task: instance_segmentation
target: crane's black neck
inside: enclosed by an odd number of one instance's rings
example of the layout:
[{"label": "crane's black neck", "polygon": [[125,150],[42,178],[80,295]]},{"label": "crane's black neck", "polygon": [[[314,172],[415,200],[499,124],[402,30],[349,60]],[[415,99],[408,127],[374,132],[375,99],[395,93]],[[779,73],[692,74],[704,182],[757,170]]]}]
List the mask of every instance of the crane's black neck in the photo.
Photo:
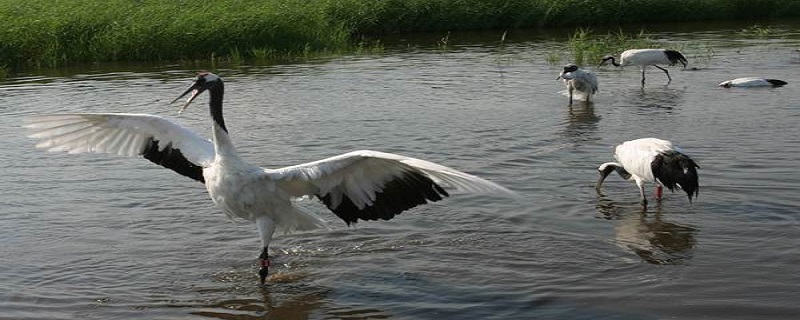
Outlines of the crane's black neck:
[{"label": "crane's black neck", "polygon": [[218,83],[209,89],[210,97],[209,103],[210,111],[211,116],[213,121],[223,130],[228,133],[224,120],[223,115],[223,106],[224,86],[222,81],[218,79]]},{"label": "crane's black neck", "polygon": [[619,62],[618,64],[615,58],[614,57],[610,57],[611,64],[616,67],[620,67],[620,66]]}]

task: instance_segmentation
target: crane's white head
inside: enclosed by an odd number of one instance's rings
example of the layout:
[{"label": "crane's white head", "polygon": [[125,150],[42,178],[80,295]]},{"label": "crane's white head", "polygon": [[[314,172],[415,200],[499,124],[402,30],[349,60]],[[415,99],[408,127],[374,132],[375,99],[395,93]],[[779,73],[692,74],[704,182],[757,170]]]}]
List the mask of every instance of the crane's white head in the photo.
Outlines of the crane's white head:
[{"label": "crane's white head", "polygon": [[732,80],[726,80],[728,81],[721,82],[718,86],[726,88],[729,88],[733,86]]},{"label": "crane's white head", "polygon": [[222,82],[220,78],[216,75],[212,73],[208,72],[200,72],[197,76],[194,83],[182,94],[171,102],[170,104],[174,103],[188,94],[191,93],[190,97],[188,98],[186,102],[178,112],[181,113],[189,106],[192,101],[204,91],[212,88]]}]

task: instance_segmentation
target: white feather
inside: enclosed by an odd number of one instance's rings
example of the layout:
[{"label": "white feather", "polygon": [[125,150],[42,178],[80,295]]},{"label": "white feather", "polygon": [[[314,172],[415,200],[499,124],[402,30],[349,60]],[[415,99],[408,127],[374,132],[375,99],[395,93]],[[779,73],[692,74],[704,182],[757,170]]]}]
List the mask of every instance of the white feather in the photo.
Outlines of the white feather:
[{"label": "white feather", "polygon": [[624,142],[616,147],[614,157],[629,173],[647,182],[656,182],[652,172],[651,163],[659,153],[675,149],[670,141],[654,138],[643,138]]},{"label": "white feather", "polygon": [[622,66],[633,65],[642,66],[664,64],[669,65],[671,63],[665,53],[665,49],[631,49],[623,52],[620,56],[620,65]]},{"label": "white feather", "polygon": [[139,155],[146,146],[149,138],[159,141],[159,146],[162,151],[169,143],[181,151],[188,160],[199,166],[207,166],[214,160],[214,149],[211,142],[172,122],[159,116],[144,114],[122,114],[97,113],[93,114],[61,114],[32,116],[28,118],[25,127],[30,128],[33,132],[29,137],[41,140],[35,147],[48,149],[48,151],[66,151],[72,153],[110,153],[131,157]]}]

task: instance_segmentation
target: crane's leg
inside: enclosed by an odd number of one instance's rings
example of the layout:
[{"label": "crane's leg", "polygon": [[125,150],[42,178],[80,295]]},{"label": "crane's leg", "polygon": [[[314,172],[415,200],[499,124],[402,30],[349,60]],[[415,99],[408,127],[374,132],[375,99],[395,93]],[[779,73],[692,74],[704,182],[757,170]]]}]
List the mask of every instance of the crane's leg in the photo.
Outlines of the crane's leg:
[{"label": "crane's leg", "polygon": [[656,188],[656,199],[660,201],[662,198],[663,192],[663,188],[659,183]]},{"label": "crane's leg", "polygon": [[637,179],[636,182],[637,185],[639,189],[641,198],[641,202],[642,206],[646,207],[647,205],[647,201],[644,190],[643,185],[643,181]]},{"label": "crane's leg", "polygon": [[262,285],[265,283],[269,268],[271,263],[269,259],[268,248],[270,241],[275,230],[275,223],[268,216],[261,216],[256,219],[256,225],[262,239],[263,248],[261,253],[259,256],[259,264],[260,268],[259,273],[260,282]]},{"label": "crane's leg", "polygon": [[268,251],[268,247],[265,246],[259,256],[259,266],[260,264],[259,274],[260,284],[265,284],[266,278],[268,274],[270,265],[271,263],[269,259]]},{"label": "crane's leg", "polygon": [[642,66],[641,71],[642,75],[641,84],[643,88],[645,85],[645,66]]},{"label": "crane's leg", "polygon": [[569,90],[569,105],[571,106],[573,103],[573,94],[574,88],[570,86],[568,90]]},{"label": "crane's leg", "polygon": [[672,80],[667,69],[661,67],[656,65],[653,65],[657,68],[663,71],[664,71],[668,78],[668,84],[671,83],[671,79]]}]

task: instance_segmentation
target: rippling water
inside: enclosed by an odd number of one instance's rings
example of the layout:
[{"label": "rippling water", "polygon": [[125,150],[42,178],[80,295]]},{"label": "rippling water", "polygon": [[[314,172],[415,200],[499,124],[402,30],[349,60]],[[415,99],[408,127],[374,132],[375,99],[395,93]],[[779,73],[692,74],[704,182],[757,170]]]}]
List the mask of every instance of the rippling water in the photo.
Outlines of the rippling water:
[{"label": "rippling water", "polygon": [[[666,87],[664,74],[652,68],[645,89],[640,88],[637,68],[596,70],[602,87],[594,104],[567,107],[562,84],[554,80],[561,68],[543,59],[561,44],[544,38],[498,45],[483,40],[442,50],[409,46],[376,56],[335,58],[311,63],[216,70],[227,81],[226,121],[243,157],[262,166],[276,167],[310,161],[356,149],[374,149],[427,159],[488,178],[520,193],[519,199],[463,195],[406,212],[388,222],[364,222],[349,228],[318,204],[306,203],[329,220],[332,229],[276,237],[272,247],[276,266],[268,286],[258,287],[255,262],[261,244],[251,223],[228,220],[209,200],[202,185],[145,161],[112,156],[55,154],[36,150],[19,125],[24,115],[57,112],[132,112],[164,115],[208,136],[207,111],[200,102],[179,117],[168,103],[190,83],[193,71],[164,68],[128,73],[89,72],[53,77],[34,76],[12,79],[0,86],[4,149],[0,155],[5,189],[0,197],[0,319],[180,319],[193,318],[244,319],[526,318],[547,319],[713,319],[796,318],[800,313],[799,207],[800,179],[796,171],[800,149],[800,35],[791,28],[775,27],[772,37],[739,39],[734,28],[654,33],[657,39],[686,48],[692,69],[671,68],[674,81]],[[612,147],[621,141],[648,136],[664,137],[681,145],[701,165],[701,196],[691,205],[684,194],[674,193],[642,212],[635,185],[611,175],[600,196],[593,189],[598,164],[612,159]],[[772,76],[790,82],[779,89],[732,90],[715,87],[720,81],[741,76]]]}]

